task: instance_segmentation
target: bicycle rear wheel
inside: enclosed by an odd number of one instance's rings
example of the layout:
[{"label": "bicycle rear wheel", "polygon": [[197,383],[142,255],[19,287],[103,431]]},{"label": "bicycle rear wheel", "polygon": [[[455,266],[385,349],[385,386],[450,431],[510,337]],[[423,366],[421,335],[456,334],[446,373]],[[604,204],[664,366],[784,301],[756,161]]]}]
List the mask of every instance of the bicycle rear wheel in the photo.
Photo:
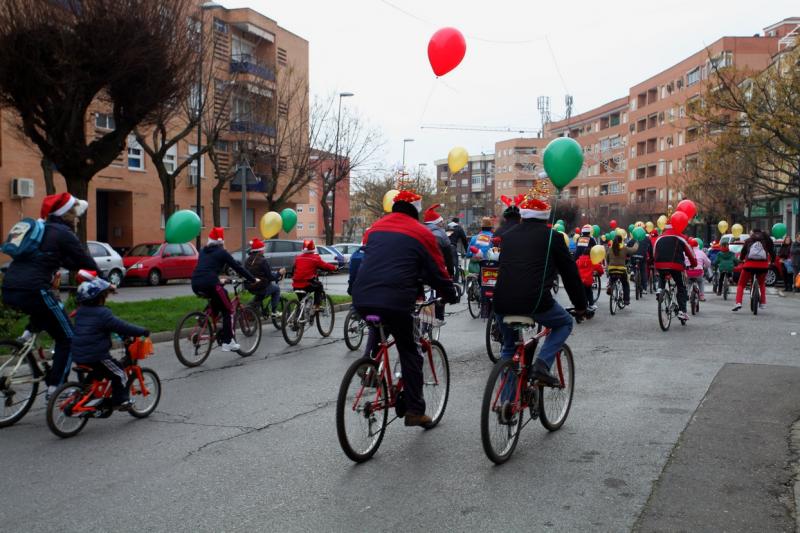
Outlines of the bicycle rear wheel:
[{"label": "bicycle rear wheel", "polygon": [[691,314],[694,316],[699,308],[697,292],[692,288],[690,299],[690,306]]},{"label": "bicycle rear wheel", "polygon": [[671,308],[672,303],[670,294],[666,288],[659,296],[658,301],[658,316],[659,324],[662,330],[663,331],[667,331],[670,326],[672,317]]},{"label": "bicycle rear wheel", "polygon": [[426,402],[426,408],[433,422],[425,429],[430,429],[439,423],[443,416],[449,397],[450,380],[449,365],[444,347],[438,341],[432,340],[430,344],[430,353],[426,350],[424,342],[423,347],[424,360],[423,365],[423,396]]},{"label": "bicycle rear wheel", "polygon": [[148,368],[141,368],[142,380],[140,381],[137,376],[131,376],[129,386],[130,396],[134,403],[128,413],[135,418],[145,418],[151,414],[156,408],[160,400],[161,394],[161,382],[156,372]]},{"label": "bicycle rear wheel", "polygon": [[481,437],[483,448],[488,458],[497,464],[502,464],[510,458],[517,444],[522,426],[524,411],[521,400],[517,394],[517,380],[516,365],[510,358],[497,361],[490,374],[484,392],[481,411]]},{"label": "bicycle rear wheel", "polygon": [[354,351],[358,350],[363,340],[366,327],[366,323],[360,316],[356,310],[351,308],[348,312],[344,322],[344,337],[345,343],[349,350]]},{"label": "bicycle rear wheel", "polygon": [[262,335],[262,329],[260,319],[258,315],[252,308],[244,307],[239,307],[234,316],[234,335],[240,348],[237,352],[240,356],[245,357],[252,355],[258,349]]},{"label": "bicycle rear wheel", "polygon": [[728,299],[729,289],[730,291],[730,285],[728,279],[728,278],[727,274],[723,280],[723,287],[722,289],[723,299],[726,300]]},{"label": "bicycle rear wheel", "polygon": [[550,431],[556,431],[562,427],[570,411],[574,390],[574,363],[572,351],[565,343],[556,357],[554,364],[554,374],[562,381],[562,387],[557,388],[551,387],[539,387],[540,415],[540,420],[543,426]]},{"label": "bicycle rear wheel", "polygon": [[617,281],[613,281],[611,286],[612,288],[611,295],[609,299],[609,306],[611,315],[615,315],[617,308],[619,304],[619,284]]},{"label": "bicycle rear wheel", "polygon": [[478,318],[480,315],[480,289],[477,282],[473,277],[467,281],[467,302],[470,315],[474,318]]},{"label": "bicycle rear wheel", "polygon": [[496,363],[500,357],[503,342],[498,322],[497,322],[495,313],[491,313],[487,321],[486,327],[485,338],[487,353],[490,360],[494,363]]},{"label": "bicycle rear wheel", "polygon": [[758,282],[755,276],[753,276],[750,298],[750,304],[751,310],[754,315],[757,315],[759,306],[760,298]]},{"label": "bicycle rear wheel", "polygon": [[337,400],[336,417],[336,425],[338,440],[343,451],[351,460],[360,463],[370,459],[378,449],[383,439],[387,423],[389,406],[387,386],[383,376],[379,374],[377,362],[371,359],[365,358],[353,362],[346,372],[341,383]]},{"label": "bicycle rear wheel", "polygon": [[595,273],[593,276],[593,280],[592,288],[595,293],[594,301],[597,302],[600,298],[602,287],[602,280],[599,274]]},{"label": "bicycle rear wheel", "polygon": [[298,344],[302,337],[305,329],[305,324],[301,323],[301,315],[302,308],[299,301],[295,300],[291,300],[285,305],[282,320],[282,335],[289,346],[294,346]]},{"label": "bicycle rear wheel", "polygon": [[281,330],[282,324],[281,319],[285,305],[286,305],[286,299],[280,296],[276,309],[276,315],[272,315],[271,320],[273,325],[277,330]]},{"label": "bicycle rear wheel", "polygon": [[212,328],[213,321],[203,312],[192,312],[184,316],[178,324],[174,333],[174,349],[179,362],[188,367],[196,367],[203,363],[208,357],[213,346],[215,338]]},{"label": "bicycle rear wheel", "polygon": [[52,394],[48,403],[46,417],[48,427],[54,434],[62,438],[72,437],[81,431],[88,421],[87,415],[72,416],[71,409],[83,396],[83,389],[82,385],[76,382],[67,382],[62,385]]},{"label": "bicycle rear wheel", "polygon": [[15,341],[0,341],[0,382],[0,428],[10,426],[23,418],[35,401],[39,385],[40,371],[32,354],[28,353],[15,372],[14,368],[18,362],[18,358],[23,346]]},{"label": "bicycle rear wheel", "polygon": [[331,297],[325,294],[320,303],[320,309],[316,316],[316,323],[319,333],[324,337],[328,337],[333,331],[335,319],[335,311],[333,302]]},{"label": "bicycle rear wheel", "polygon": [[635,290],[635,299],[638,300],[643,296],[643,293],[641,285],[640,276],[639,272],[637,270],[634,276]]}]

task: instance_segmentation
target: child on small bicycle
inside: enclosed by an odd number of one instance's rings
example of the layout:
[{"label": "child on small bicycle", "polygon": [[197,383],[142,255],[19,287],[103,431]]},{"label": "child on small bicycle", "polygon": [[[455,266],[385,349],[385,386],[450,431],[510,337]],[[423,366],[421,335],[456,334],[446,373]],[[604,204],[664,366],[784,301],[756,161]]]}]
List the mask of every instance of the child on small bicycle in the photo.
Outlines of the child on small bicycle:
[{"label": "child on small bicycle", "polygon": [[[611,249],[607,256],[609,282],[619,278],[623,287],[623,298],[625,306],[630,304],[630,286],[626,264],[627,259],[633,255],[639,249],[639,243],[634,241],[631,246],[626,246],[621,235],[617,234],[614,238],[611,245]],[[612,287],[612,283],[608,283],[607,294],[611,295]]]},{"label": "child on small bicycle", "polygon": [[601,263],[596,264],[592,263],[591,258],[589,254],[583,254],[577,258],[576,263],[581,280],[583,284],[588,304],[588,309],[595,312],[596,308],[594,298],[594,292],[592,288],[594,281],[594,273],[601,275],[605,272]]},{"label": "child on small bicycle", "polygon": [[294,290],[301,290],[309,292],[313,292],[314,304],[314,311],[318,312],[320,308],[320,304],[323,291],[322,283],[317,278],[317,272],[319,269],[327,271],[335,271],[336,267],[325,262],[316,252],[315,242],[311,239],[305,239],[303,243],[302,253],[295,258],[294,269],[292,280],[292,286]]},{"label": "child on small bicycle", "polygon": [[692,249],[696,260],[696,266],[689,268],[691,266],[688,257],[685,261],[687,276],[690,282],[695,281],[698,285],[700,294],[698,299],[703,302],[705,301],[704,288],[704,276],[705,270],[711,266],[711,262],[705,253],[700,249],[699,244],[695,238],[689,238],[688,242]]},{"label": "child on small bicycle", "polygon": [[115,333],[123,337],[147,337],[151,334],[147,329],[128,323],[114,316],[109,308],[105,306],[107,296],[113,287],[103,279],[97,278],[84,282],[78,287],[77,296],[78,307],[74,321],[74,334],[72,340],[72,358],[74,362],[91,367],[96,375],[110,380],[112,389],[112,409],[129,410],[133,403],[129,396],[128,380],[125,370],[120,363],[111,357],[110,350],[112,345],[111,334]]},{"label": "child on small bicycle", "polygon": [[269,262],[263,254],[265,250],[265,244],[261,240],[256,238],[250,241],[250,250],[245,263],[245,268],[255,277],[260,280],[255,283],[246,283],[245,288],[254,295],[254,303],[261,314],[263,301],[265,297],[270,296],[271,314],[272,319],[278,317],[278,306],[280,299],[280,288],[278,283],[286,272],[283,267],[277,274],[272,272]]},{"label": "child on small bicycle", "polygon": [[720,249],[713,261],[713,265],[717,268],[718,272],[717,284],[714,291],[719,295],[722,293],[723,281],[726,276],[729,278],[729,283],[733,275],[734,270],[739,261],[735,254],[730,250],[728,242],[720,243]]}]

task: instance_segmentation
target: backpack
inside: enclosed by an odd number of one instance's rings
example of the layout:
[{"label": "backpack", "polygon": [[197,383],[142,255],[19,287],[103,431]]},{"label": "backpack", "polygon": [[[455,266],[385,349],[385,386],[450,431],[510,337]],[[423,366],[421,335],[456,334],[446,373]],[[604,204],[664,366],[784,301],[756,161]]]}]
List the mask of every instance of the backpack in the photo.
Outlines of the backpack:
[{"label": "backpack", "polygon": [[16,259],[32,255],[39,251],[39,248],[42,242],[45,225],[43,221],[30,218],[24,218],[13,226],[1,248],[2,252]]},{"label": "backpack", "polygon": [[751,260],[760,261],[765,261],[767,258],[767,254],[761,242],[755,240],[752,244],[748,252],[747,259]]},{"label": "backpack", "polygon": [[[260,254],[249,254],[245,262],[245,267],[254,277],[258,277],[262,276],[261,269],[264,259],[264,257]],[[264,288],[266,280],[262,279],[258,283],[245,282],[245,288],[249,291],[259,291]]]}]

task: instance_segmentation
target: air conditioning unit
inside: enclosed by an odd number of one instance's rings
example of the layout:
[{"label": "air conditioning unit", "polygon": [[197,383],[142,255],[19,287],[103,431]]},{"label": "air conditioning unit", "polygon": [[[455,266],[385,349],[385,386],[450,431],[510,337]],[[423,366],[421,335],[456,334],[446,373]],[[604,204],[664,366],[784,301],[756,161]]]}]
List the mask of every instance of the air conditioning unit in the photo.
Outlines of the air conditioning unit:
[{"label": "air conditioning unit", "polygon": [[34,197],[34,182],[32,179],[22,178],[13,178],[11,181],[11,196],[14,198],[30,198]]}]

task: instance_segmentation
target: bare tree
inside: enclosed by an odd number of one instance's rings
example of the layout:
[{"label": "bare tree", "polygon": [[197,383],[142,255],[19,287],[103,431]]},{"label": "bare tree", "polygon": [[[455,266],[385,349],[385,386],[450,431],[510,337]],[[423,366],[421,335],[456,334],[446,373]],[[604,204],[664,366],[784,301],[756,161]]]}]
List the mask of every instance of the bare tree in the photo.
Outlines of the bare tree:
[{"label": "bare tree", "polygon": [[[0,3],[0,49],[7,51],[0,56],[0,104],[15,110],[19,118],[18,126],[64,177],[69,191],[79,197],[86,199],[90,181],[97,172],[110,164],[125,147],[127,137],[135,127],[152,122],[165,102],[185,99],[191,78],[194,53],[190,32],[183,29],[181,21],[186,21],[187,0],[162,1],[158,0],[5,0]],[[87,138],[87,115],[89,107],[98,102],[108,107],[114,119],[114,129],[97,138]],[[86,224],[80,224],[81,238],[86,239]]]}]

